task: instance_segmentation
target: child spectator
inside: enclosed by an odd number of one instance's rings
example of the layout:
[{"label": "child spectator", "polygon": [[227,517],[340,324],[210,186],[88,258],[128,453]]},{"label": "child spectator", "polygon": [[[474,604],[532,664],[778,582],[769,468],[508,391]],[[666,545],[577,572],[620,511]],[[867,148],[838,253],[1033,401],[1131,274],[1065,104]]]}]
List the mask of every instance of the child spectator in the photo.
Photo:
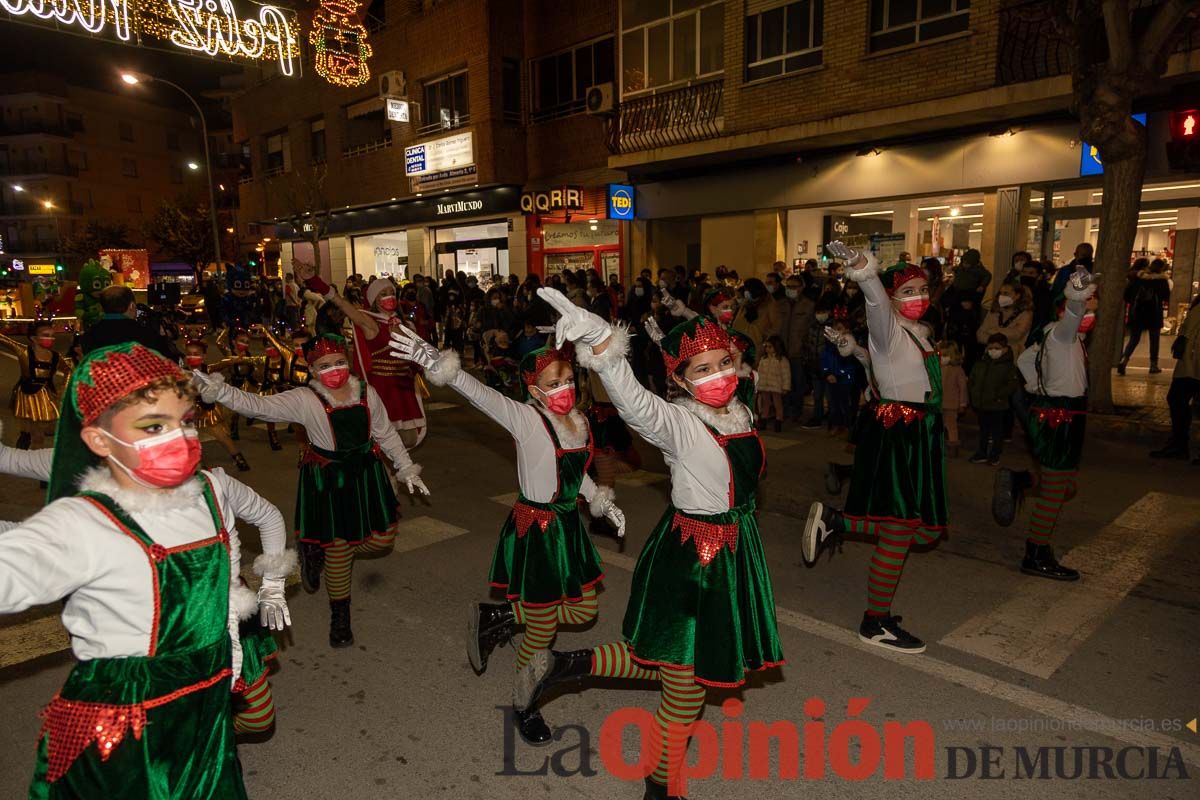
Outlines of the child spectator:
[{"label": "child spectator", "polygon": [[827,382],[822,379],[821,366],[821,355],[827,344],[823,330],[829,323],[832,313],[832,301],[823,297],[817,303],[813,319],[804,340],[802,362],[807,381],[813,392],[813,412],[809,420],[802,425],[803,429],[815,429],[823,427],[826,422],[826,399],[829,393]]},{"label": "child spectator", "polygon": [[759,430],[763,429],[770,420],[774,420],[774,430],[780,433],[784,416],[783,398],[791,389],[791,372],[782,341],[779,336],[770,336],[763,345],[763,351],[756,367],[758,374],[757,397],[757,410],[759,417]]},{"label": "child spectator", "polygon": [[[820,385],[828,387],[829,407],[828,427],[834,435],[847,434],[851,419],[851,398],[858,381],[859,364],[853,355],[842,355],[834,341],[825,341],[820,357]],[[836,337],[849,336],[848,325],[843,321],[837,321],[831,326]]]},{"label": "child spectator", "polygon": [[1021,384],[1021,377],[1014,360],[1012,350],[1005,335],[997,332],[988,338],[985,354],[972,368],[969,385],[971,403],[979,416],[980,440],[976,452],[970,459],[970,463],[997,465],[1002,451],[1004,435],[1004,417],[1009,408],[1011,395]]},{"label": "child spectator", "polygon": [[959,415],[966,411],[970,397],[967,376],[962,366],[963,360],[962,350],[955,341],[946,340],[939,343],[938,350],[942,367],[943,387],[942,403],[943,409],[943,420],[947,438],[947,457],[957,457],[959,453],[960,441],[958,425]]}]

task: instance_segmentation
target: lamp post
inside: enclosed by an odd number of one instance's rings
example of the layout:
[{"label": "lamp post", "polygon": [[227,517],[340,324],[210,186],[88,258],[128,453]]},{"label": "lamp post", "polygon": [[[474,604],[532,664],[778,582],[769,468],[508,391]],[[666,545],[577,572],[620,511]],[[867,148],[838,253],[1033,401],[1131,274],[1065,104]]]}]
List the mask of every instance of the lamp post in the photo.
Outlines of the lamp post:
[{"label": "lamp post", "polygon": [[133,86],[143,83],[150,83],[154,82],[166,85],[178,91],[188,99],[195,109],[201,121],[210,208],[210,220],[212,232],[214,251],[214,260],[218,265],[221,261],[221,244],[213,184],[215,179],[212,168],[206,120],[203,112],[195,98],[184,88],[168,80],[136,72],[123,72],[120,79],[128,85]]}]

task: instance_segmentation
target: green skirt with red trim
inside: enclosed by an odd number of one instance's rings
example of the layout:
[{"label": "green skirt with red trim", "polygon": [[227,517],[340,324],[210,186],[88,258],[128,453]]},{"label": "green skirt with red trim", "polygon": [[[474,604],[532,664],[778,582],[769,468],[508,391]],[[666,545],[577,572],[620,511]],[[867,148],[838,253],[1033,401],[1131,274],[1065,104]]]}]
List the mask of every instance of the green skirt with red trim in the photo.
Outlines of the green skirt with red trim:
[{"label": "green skirt with red trim", "polygon": [[1086,430],[1087,397],[1058,397],[1034,396],[1031,401],[1027,431],[1030,449],[1040,466],[1050,469],[1063,470],[1077,469],[1081,459]]},{"label": "green skirt with red trim", "polygon": [[265,676],[270,667],[270,662],[276,660],[278,655],[278,647],[269,629],[263,626],[257,616],[239,623],[239,635],[242,651],[241,682],[237,686],[241,691],[254,685]]},{"label": "green skirt with red trim", "polygon": [[354,544],[391,528],[399,518],[396,499],[386,467],[371,444],[349,451],[328,451],[309,445],[301,469],[295,511],[295,522],[300,541],[329,547],[336,538]]},{"label": "green skirt with red trim", "polygon": [[502,529],[492,562],[489,578],[490,585],[504,590],[508,599],[533,606],[547,607],[567,602],[580,602],[585,590],[598,584],[603,578],[600,557],[587,532],[576,499],[555,503],[537,503],[520,496]]},{"label": "green skirt with red trim", "polygon": [[864,409],[856,443],[853,475],[843,513],[849,521],[889,523],[936,532],[944,530],[948,522],[944,431],[941,410],[928,405],[883,401],[872,409]]},{"label": "green skirt with red trim", "polygon": [[745,683],[746,673],[784,664],[778,632],[773,591],[755,513],[754,502],[713,516],[685,515],[670,505],[646,542],[636,565],[622,632],[638,662],[650,666],[688,666],[694,668],[697,682],[708,686],[735,687]]}]

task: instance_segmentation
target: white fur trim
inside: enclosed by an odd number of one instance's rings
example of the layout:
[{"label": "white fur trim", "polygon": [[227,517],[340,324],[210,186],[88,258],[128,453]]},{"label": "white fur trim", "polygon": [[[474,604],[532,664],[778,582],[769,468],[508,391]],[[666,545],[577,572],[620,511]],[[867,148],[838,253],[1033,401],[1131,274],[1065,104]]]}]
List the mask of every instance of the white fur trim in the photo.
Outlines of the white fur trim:
[{"label": "white fur trim", "polygon": [[402,481],[406,479],[418,477],[421,473],[422,469],[421,465],[414,462],[405,467],[396,471],[397,480],[398,479]]},{"label": "white fur trim", "polygon": [[84,472],[79,481],[79,490],[94,492],[108,496],[124,509],[132,513],[144,512],[151,513],[160,513],[185,509],[202,502],[203,485],[201,480],[194,478],[173,489],[127,489],[120,486],[112,476],[107,466],[102,465],[91,468]]},{"label": "white fur trim", "polygon": [[750,413],[748,409],[741,401],[734,398],[726,405],[727,413],[721,414],[711,407],[697,401],[689,395],[672,400],[675,404],[684,408],[722,435],[732,435],[750,431],[752,426]]},{"label": "white fur trim", "polygon": [[286,549],[280,552],[271,554],[263,553],[256,557],[252,566],[253,573],[261,577],[282,579],[286,578],[297,571],[298,565],[297,552],[292,549]]},{"label": "white fur trim", "polygon": [[462,369],[459,355],[454,350],[445,350],[434,364],[425,370],[425,377],[432,384],[436,386],[444,386],[450,383]]},{"label": "white fur trim", "polygon": [[314,374],[310,379],[308,387],[324,400],[330,406],[334,408],[343,408],[357,405],[360,401],[360,379],[352,374],[349,378],[346,385],[352,388],[346,400],[337,400],[328,388],[323,385]]},{"label": "white fur trim", "polygon": [[611,509],[615,502],[615,490],[610,486],[597,485],[589,504],[589,511],[592,517],[602,517]]},{"label": "white fur trim", "polygon": [[[575,407],[566,415],[558,415],[551,412],[536,400],[532,399],[528,403],[541,413],[543,417],[549,421],[557,436],[561,447],[565,449],[578,449],[586,446],[588,434],[588,424],[582,413]],[[569,418],[574,423],[574,428],[568,426],[564,416]]]},{"label": "white fur trim", "polygon": [[236,578],[230,587],[230,608],[236,612],[238,620],[247,620],[258,612],[259,605],[255,592]]},{"label": "white fur trim", "polygon": [[929,342],[932,336],[932,330],[924,323],[918,320],[911,320],[897,313],[896,318],[901,327],[907,330],[916,336]]},{"label": "white fur trim", "polygon": [[600,355],[593,354],[591,346],[582,345],[577,348],[577,360],[580,366],[600,372],[610,368],[615,363],[625,359],[629,349],[630,334],[627,326],[623,322],[611,326],[611,336],[606,350]]}]

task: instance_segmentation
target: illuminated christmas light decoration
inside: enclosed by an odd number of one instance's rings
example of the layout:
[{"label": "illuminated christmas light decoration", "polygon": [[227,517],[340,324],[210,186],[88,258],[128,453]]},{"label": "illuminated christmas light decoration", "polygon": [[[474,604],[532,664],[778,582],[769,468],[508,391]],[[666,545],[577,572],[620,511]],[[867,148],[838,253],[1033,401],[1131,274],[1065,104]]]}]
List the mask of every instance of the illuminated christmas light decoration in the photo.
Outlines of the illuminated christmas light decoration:
[{"label": "illuminated christmas light decoration", "polygon": [[315,48],[314,67],[317,73],[331,84],[345,88],[361,86],[369,80],[370,72],[367,61],[373,53],[373,48],[367,41],[367,30],[360,21],[362,10],[357,0],[321,0],[319,10],[314,14],[313,25],[309,33],[309,41]]},{"label": "illuminated christmas light decoration", "polygon": [[90,34],[103,34],[108,27],[120,41],[141,45],[145,39],[161,40],[181,49],[209,55],[257,61],[277,61],[282,75],[291,76],[300,57],[296,13],[270,5],[255,4],[258,10],[257,17],[239,18],[231,0],[52,0],[0,0],[0,10],[14,17],[30,16],[57,25],[76,27]]}]

